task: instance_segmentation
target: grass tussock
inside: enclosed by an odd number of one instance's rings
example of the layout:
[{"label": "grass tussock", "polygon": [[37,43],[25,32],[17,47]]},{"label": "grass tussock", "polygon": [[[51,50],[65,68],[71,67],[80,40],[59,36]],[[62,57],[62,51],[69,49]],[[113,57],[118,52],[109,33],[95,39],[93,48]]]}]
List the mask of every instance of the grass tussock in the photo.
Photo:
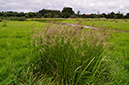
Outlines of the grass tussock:
[{"label": "grass tussock", "polygon": [[32,36],[32,47],[33,45],[35,47],[35,51],[39,51],[40,55],[36,58],[38,62],[38,68],[35,70],[38,72],[42,72],[40,73],[45,74],[52,78],[52,81],[50,82],[57,82],[60,84],[64,85],[69,84],[67,85],[73,84],[71,85],[86,84],[96,84],[101,81],[105,81],[102,78],[106,75],[102,75],[102,74],[104,71],[104,70],[101,66],[101,70],[100,68],[101,64],[104,60],[105,46],[104,42],[106,41],[106,33],[99,30],[84,30],[82,29],[78,26],[70,27],[72,26],[61,26],[49,24],[46,28],[43,29],[36,33]]},{"label": "grass tussock", "polygon": [[3,23],[3,25],[1,26],[6,27],[7,25],[7,20],[4,20]]}]

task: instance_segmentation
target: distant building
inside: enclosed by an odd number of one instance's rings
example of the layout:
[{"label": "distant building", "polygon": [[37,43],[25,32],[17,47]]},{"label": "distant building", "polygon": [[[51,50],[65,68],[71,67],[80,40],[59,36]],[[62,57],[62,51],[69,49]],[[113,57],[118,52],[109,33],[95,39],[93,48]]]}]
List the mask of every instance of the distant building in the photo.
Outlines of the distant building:
[{"label": "distant building", "polygon": [[83,14],[83,17],[86,18],[90,18],[90,15],[92,14]]},{"label": "distant building", "polygon": [[84,16],[90,16],[92,14],[84,14]]}]

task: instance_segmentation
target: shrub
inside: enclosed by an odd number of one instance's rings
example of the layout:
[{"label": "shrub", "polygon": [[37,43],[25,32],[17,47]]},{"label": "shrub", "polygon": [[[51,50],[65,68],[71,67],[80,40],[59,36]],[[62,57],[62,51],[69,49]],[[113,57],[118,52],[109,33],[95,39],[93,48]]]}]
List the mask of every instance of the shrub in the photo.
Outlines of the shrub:
[{"label": "shrub", "polygon": [[19,18],[17,17],[10,17],[9,21],[10,20],[15,21],[18,21]]},{"label": "shrub", "polygon": [[104,47],[104,43],[106,39],[105,37],[105,33],[101,32],[103,31],[92,30],[88,30],[86,31],[82,29],[81,30],[79,26],[72,27],[66,26],[66,27],[50,25],[45,28],[41,30],[36,34],[33,35],[32,40],[32,46],[34,46],[39,52],[41,54],[34,59],[37,60],[39,65],[38,69],[35,71],[42,71],[43,73],[53,77],[53,79],[52,80],[60,83],[61,84],[66,84],[70,85],[71,84],[75,85],[82,84],[95,84],[98,82],[103,80],[100,75],[103,69],[100,69],[100,66],[103,59]]},{"label": "shrub", "polygon": [[10,18],[9,19],[9,20],[16,21],[26,21],[26,18],[24,17],[12,17]]},{"label": "shrub", "polygon": [[7,20],[7,17],[0,17],[1,20]]}]

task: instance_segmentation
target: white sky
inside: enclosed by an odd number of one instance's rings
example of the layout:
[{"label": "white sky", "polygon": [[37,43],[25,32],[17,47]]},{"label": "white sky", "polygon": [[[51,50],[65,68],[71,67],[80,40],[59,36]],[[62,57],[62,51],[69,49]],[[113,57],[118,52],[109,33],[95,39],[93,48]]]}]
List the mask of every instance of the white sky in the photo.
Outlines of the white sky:
[{"label": "white sky", "polygon": [[84,14],[97,13],[97,11],[100,11],[100,13],[109,13],[113,11],[113,12],[117,13],[119,11],[124,14],[129,13],[129,0],[0,0],[0,11],[11,11],[24,12],[28,12],[33,11],[31,12],[36,12],[42,9],[47,9],[62,10],[64,6],[65,7],[72,7],[75,12],[77,12],[78,10],[82,13],[80,14],[86,13]]}]

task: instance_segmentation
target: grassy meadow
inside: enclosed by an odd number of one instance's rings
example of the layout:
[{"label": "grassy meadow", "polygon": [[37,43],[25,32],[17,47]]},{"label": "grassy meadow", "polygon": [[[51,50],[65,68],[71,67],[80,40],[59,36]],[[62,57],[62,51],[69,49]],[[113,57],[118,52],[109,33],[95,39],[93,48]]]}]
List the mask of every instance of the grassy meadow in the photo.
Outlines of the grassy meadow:
[{"label": "grassy meadow", "polygon": [[[29,19],[26,21],[5,21],[0,22],[0,85],[128,85],[129,83],[129,38],[129,20],[117,19]],[[83,25],[96,27],[99,29],[94,29],[82,28]],[[80,24],[73,26],[62,25],[58,23],[65,23]],[[105,30],[107,29],[114,29],[112,30]]]}]

